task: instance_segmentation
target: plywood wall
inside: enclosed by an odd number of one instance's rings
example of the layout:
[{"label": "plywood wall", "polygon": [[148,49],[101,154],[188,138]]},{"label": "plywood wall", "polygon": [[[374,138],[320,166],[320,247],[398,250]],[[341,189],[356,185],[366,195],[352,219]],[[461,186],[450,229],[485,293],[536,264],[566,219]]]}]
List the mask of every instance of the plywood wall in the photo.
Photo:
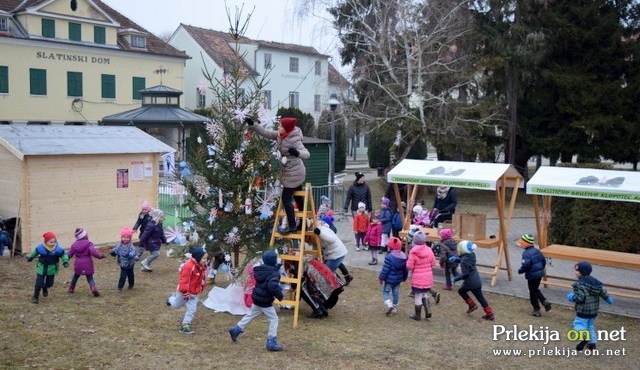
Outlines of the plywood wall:
[{"label": "plywood wall", "polygon": [[[28,203],[24,217],[23,238],[23,251],[28,251],[42,241],[42,234],[46,231],[53,231],[64,248],[68,248],[74,240],[74,231],[76,227],[85,227],[93,244],[113,243],[118,240],[121,227],[132,227],[139,211],[139,205],[144,200],[149,201],[153,207],[157,206],[158,163],[159,154],[118,154],[116,155],[91,155],[33,156],[25,157],[26,165],[26,186],[28,194]],[[132,181],[133,162],[151,163],[152,176],[146,177],[141,181]],[[128,169],[128,188],[117,188],[117,169]]]},{"label": "plywood wall", "polygon": [[0,216],[6,219],[18,216],[19,203],[21,195],[23,166],[23,162],[5,148],[0,145]]}]

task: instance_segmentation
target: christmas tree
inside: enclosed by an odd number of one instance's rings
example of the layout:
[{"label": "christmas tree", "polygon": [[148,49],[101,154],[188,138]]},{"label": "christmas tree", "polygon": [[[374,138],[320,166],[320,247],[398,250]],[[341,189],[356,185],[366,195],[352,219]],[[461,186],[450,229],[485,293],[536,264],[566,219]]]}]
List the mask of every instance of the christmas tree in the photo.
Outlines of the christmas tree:
[{"label": "christmas tree", "polygon": [[220,76],[207,70],[203,71],[206,81],[199,86],[202,94],[206,88],[212,92],[213,98],[210,108],[210,122],[204,127],[193,132],[187,160],[187,169],[176,175],[186,190],[185,204],[193,214],[185,224],[191,233],[189,244],[203,245],[212,256],[221,253],[234,254],[236,265],[242,266],[269,248],[270,236],[274,221],[274,210],[281,192],[280,173],[280,154],[273,141],[265,139],[249,131],[244,121],[248,116],[270,129],[274,129],[278,118],[269,115],[263,108],[263,89],[266,83],[267,74],[257,77],[243,61],[240,46],[250,15],[242,26],[238,16],[228,35],[228,41],[234,50],[236,58],[221,66],[224,73]]}]

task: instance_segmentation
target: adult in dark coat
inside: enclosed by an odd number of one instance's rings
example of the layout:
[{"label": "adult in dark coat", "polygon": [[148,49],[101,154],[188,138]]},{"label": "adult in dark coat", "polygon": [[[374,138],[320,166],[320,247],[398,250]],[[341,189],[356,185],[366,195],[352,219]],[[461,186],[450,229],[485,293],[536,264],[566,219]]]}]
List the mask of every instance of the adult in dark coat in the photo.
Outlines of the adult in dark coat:
[{"label": "adult in dark coat", "polygon": [[452,220],[452,217],[455,212],[455,209],[457,205],[457,195],[455,189],[448,187],[441,186],[436,189],[436,194],[434,202],[433,208],[438,210],[438,215],[434,218],[432,222],[432,226],[437,228],[440,222]]},{"label": "adult in dark coat", "polygon": [[360,172],[356,172],[355,175],[356,178],[353,184],[349,187],[345,197],[344,208],[345,213],[350,209],[353,216],[357,212],[358,208],[358,203],[362,201],[365,205],[366,211],[370,213],[372,211],[372,207],[371,194],[369,186],[365,183],[365,177],[364,173]]}]

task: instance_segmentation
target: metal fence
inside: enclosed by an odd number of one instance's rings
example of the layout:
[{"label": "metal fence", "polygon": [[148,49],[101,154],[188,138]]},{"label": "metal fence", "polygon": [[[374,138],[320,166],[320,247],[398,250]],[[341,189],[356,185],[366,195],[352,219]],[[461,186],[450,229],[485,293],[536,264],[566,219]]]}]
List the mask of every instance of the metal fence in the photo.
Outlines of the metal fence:
[{"label": "metal fence", "polygon": [[[167,215],[172,216],[180,220],[188,218],[191,214],[187,207],[183,205],[187,194],[183,185],[175,181],[168,181],[164,180],[159,182],[158,187],[158,198],[159,208]],[[336,181],[335,185],[316,186],[312,186],[312,192],[316,208],[319,208],[322,196],[331,197],[331,190],[333,190],[334,199],[332,205],[334,212],[334,219],[339,220],[348,217],[342,211],[342,206],[344,202],[345,190],[341,181]]]},{"label": "metal fence", "polygon": [[158,189],[158,198],[159,208],[167,215],[173,216],[178,219],[185,219],[190,216],[190,212],[186,206],[184,206],[184,201],[187,194],[183,185],[175,181],[163,181],[165,180],[159,182]]}]

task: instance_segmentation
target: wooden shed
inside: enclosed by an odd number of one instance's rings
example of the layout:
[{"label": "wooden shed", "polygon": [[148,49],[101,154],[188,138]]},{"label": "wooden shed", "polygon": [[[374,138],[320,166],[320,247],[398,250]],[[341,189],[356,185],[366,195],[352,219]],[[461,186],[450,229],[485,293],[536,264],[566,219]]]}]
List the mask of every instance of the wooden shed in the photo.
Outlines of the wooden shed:
[{"label": "wooden shed", "polygon": [[118,240],[120,228],[134,225],[141,201],[146,200],[153,205],[157,205],[158,165],[161,155],[176,150],[134,127],[76,126],[37,126],[5,125],[0,127],[0,167],[2,171],[0,178],[0,215],[4,218],[19,217],[19,225],[16,231],[20,238],[19,249],[26,253],[41,242],[43,231],[53,231],[57,236],[62,247],[68,248],[73,239],[76,226],[86,228],[91,240],[96,244],[110,243]]}]

